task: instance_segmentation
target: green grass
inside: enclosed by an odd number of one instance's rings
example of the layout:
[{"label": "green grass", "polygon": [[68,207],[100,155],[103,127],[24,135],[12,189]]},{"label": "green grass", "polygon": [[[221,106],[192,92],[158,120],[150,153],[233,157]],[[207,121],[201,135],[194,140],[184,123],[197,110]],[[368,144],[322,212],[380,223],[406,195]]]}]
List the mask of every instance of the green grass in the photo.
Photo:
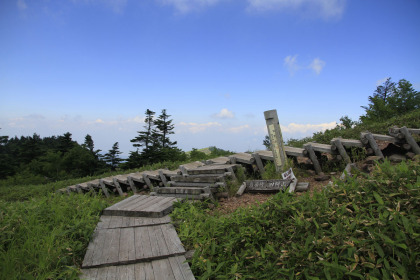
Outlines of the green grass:
[{"label": "green grass", "polygon": [[71,196],[54,194],[50,193],[23,201],[0,201],[0,238],[1,242],[0,253],[0,279],[76,279],[90,238],[99,218],[101,211],[112,203],[98,196],[80,195],[76,194]]},{"label": "green grass", "polygon": [[287,193],[279,193],[266,203],[247,209],[239,209],[228,216],[219,214],[210,215],[204,204],[178,204],[171,217],[177,221],[179,236],[187,249],[196,249],[192,262],[192,270],[197,279],[416,279],[420,273],[420,165],[415,162],[402,163],[394,166],[387,162],[376,167],[372,175],[350,179],[348,182],[337,182],[337,186],[331,187],[322,192],[297,196]]}]

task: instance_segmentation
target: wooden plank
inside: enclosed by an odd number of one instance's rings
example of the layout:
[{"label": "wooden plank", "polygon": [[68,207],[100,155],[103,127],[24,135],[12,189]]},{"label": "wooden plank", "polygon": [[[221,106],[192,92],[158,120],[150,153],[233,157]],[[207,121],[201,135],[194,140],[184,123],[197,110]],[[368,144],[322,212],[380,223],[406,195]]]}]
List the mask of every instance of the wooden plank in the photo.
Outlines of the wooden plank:
[{"label": "wooden plank", "polygon": [[115,279],[128,280],[136,280],[135,269],[135,265],[133,264],[129,265],[122,265],[117,267],[117,273],[118,277]]},{"label": "wooden plank", "polygon": [[125,208],[122,206],[129,203],[128,202],[136,200],[140,198],[146,198],[140,195],[133,195],[117,203],[112,205],[112,206],[106,208],[105,210],[117,210],[121,208]]},{"label": "wooden plank", "polygon": [[214,158],[212,159],[206,160],[206,164],[230,164],[231,162],[229,157],[225,157],[223,156],[221,157]]},{"label": "wooden plank", "polygon": [[236,194],[237,197],[240,196],[245,192],[246,188],[246,184],[244,183],[243,183],[238,190]]},{"label": "wooden plank", "polygon": [[[149,196],[145,195],[137,195],[137,197],[136,198],[132,200],[128,200],[124,203],[120,205],[117,206],[119,207],[110,208],[106,208],[104,211],[105,214],[105,210],[113,210],[115,215],[121,215],[117,213],[119,212],[117,211],[124,211],[136,205],[143,203],[149,199]],[[124,213],[120,214],[123,215],[123,214]]]},{"label": "wooden plank", "polygon": [[323,144],[319,143],[310,142],[306,144],[305,143],[304,147],[307,145],[311,145],[314,151],[320,152],[323,153],[335,154],[337,153],[333,150],[331,145],[327,144]]},{"label": "wooden plank", "polygon": [[160,259],[162,260],[157,260],[152,262],[153,269],[155,278],[156,279],[175,280],[172,270],[171,266],[168,259]]},{"label": "wooden plank", "polygon": [[400,130],[403,135],[404,135],[407,142],[411,147],[412,149],[417,155],[420,154],[420,148],[419,146],[414,139],[408,129],[405,126],[400,129]]},{"label": "wooden plank", "polygon": [[158,225],[160,226],[150,226],[149,229],[153,228],[154,230],[154,234],[157,241],[158,248],[159,252],[158,256],[167,256],[173,253],[174,252],[170,252],[167,245],[165,241],[165,238],[162,231],[162,225]]},{"label": "wooden plank", "polygon": [[[252,156],[251,154],[245,153],[236,153],[238,154],[231,155],[230,154],[229,159],[231,159],[231,162],[235,162],[235,163],[240,162],[238,163],[252,164],[256,161],[255,160]],[[233,161],[232,160],[233,158]]]},{"label": "wooden plank", "polygon": [[116,178],[113,178],[113,184],[116,188],[120,196],[124,196],[124,194],[120,185],[120,184]]},{"label": "wooden plank", "polygon": [[150,178],[156,180],[160,181],[159,170],[152,170],[148,171],[143,171],[143,176],[146,175]]},{"label": "wooden plank", "polygon": [[185,253],[185,250],[175,229],[173,225],[171,224],[163,224],[165,225],[160,225],[161,230],[162,230],[165,241],[167,245],[168,249],[171,253],[172,254]]},{"label": "wooden plank", "polygon": [[362,132],[361,135],[362,142],[363,142],[363,138],[365,138],[369,141],[370,140],[365,137],[369,134],[373,137],[373,139],[381,141],[385,141],[393,143],[397,142],[397,139],[395,137],[387,135],[375,134],[373,134],[369,132]]},{"label": "wooden plank", "polygon": [[245,181],[246,187],[246,192],[277,192],[285,189],[290,185],[291,181],[292,180],[286,179],[288,180],[253,180]]},{"label": "wooden plank", "polygon": [[149,231],[148,227],[137,227],[139,228],[135,228],[134,232],[135,236],[136,258],[137,260],[142,259],[149,259],[154,256],[153,255],[150,238],[149,237]]},{"label": "wooden plank", "polygon": [[98,265],[109,264],[114,264],[118,263],[119,248],[120,242],[120,231],[122,231],[118,228],[114,228],[116,229],[111,229],[101,230],[105,232],[106,240],[106,246],[103,247],[103,252],[101,258],[99,261]]},{"label": "wooden plank", "polygon": [[175,257],[169,257],[168,260],[170,264],[173,276],[174,276],[175,280],[184,280],[185,278],[182,271],[180,266],[176,260]]},{"label": "wooden plank", "polygon": [[[172,266],[172,267],[174,271],[174,266],[178,266],[180,270],[182,273],[183,278],[179,278],[181,279],[188,280],[195,280],[195,278],[184,256],[177,256],[175,257],[170,257],[169,260]],[[176,275],[175,272],[174,275]]]},{"label": "wooden plank", "polygon": [[[260,150],[262,151],[258,151],[255,153],[258,153],[261,159],[267,160],[270,161],[274,161],[274,159],[272,151]],[[285,150],[286,148],[288,146],[285,146]]]},{"label": "wooden plank", "polygon": [[153,185],[150,180],[148,175],[144,173],[142,174],[143,178],[143,179],[151,191],[153,191],[154,186]]},{"label": "wooden plank", "polygon": [[108,266],[107,276],[106,280],[112,280],[119,279],[118,275],[118,271],[116,266],[110,266],[109,268]]},{"label": "wooden plank", "polygon": [[84,280],[94,280],[98,279],[97,276],[98,272],[98,268],[92,268],[90,269],[82,269],[81,271],[82,273],[80,278]]},{"label": "wooden plank", "polygon": [[166,176],[165,175],[161,169],[159,172],[159,174],[160,178],[165,187],[169,187],[168,181]]},{"label": "wooden plank", "polygon": [[108,228],[120,228],[122,227],[122,223],[123,217],[121,216],[112,216]]},{"label": "wooden plank", "polygon": [[365,139],[367,139],[368,142],[371,147],[374,151],[376,156],[378,156],[382,158],[384,157],[381,150],[376,142],[374,137],[373,134],[369,133],[361,133],[363,134]]},{"label": "wooden plank", "polygon": [[338,138],[333,141],[334,145],[338,150],[339,154],[342,156],[343,160],[347,163],[351,163],[351,160],[349,156],[348,156],[346,151],[342,143],[340,138]]},{"label": "wooden plank", "polygon": [[166,198],[162,198],[155,203],[148,205],[147,207],[141,208],[142,211],[151,212],[160,212],[162,208],[162,205],[166,204],[168,202],[172,202],[173,204],[174,199],[169,197],[164,197]]},{"label": "wooden plank", "polygon": [[191,187],[187,188],[179,187],[171,187],[167,188],[165,187],[161,187],[163,188],[159,188],[157,192],[159,194],[194,194],[198,195],[202,193],[203,193],[203,188],[197,188]]},{"label": "wooden plank", "polygon": [[340,139],[343,146],[348,148],[355,147],[362,148],[364,147],[363,143],[359,140],[350,139],[336,138],[331,139],[332,149],[335,149],[333,144],[336,139]]},{"label": "wooden plank", "polygon": [[150,241],[147,227],[138,227],[134,229],[135,233],[135,246],[136,250],[135,251],[137,261],[141,259],[150,258],[152,255]]},{"label": "wooden plank", "polygon": [[95,278],[99,280],[103,279],[105,280],[107,279],[108,269],[110,267],[101,267],[103,268],[99,268],[98,271],[97,278]]},{"label": "wooden plank", "polygon": [[311,160],[314,166],[314,168],[317,174],[319,175],[323,174],[322,170],[316,155],[313,148],[311,144],[307,144],[304,146],[309,155],[309,157]]},{"label": "wooden plank", "polygon": [[146,228],[147,231],[149,236],[151,251],[151,256],[154,257],[158,256],[162,256],[160,253],[158,241],[157,232],[159,229],[159,228],[154,226],[150,226]]},{"label": "wooden plank", "polygon": [[152,264],[151,262],[146,262],[144,263],[136,264],[135,267],[136,280],[160,280],[156,278],[155,279],[154,274]]},{"label": "wooden plank", "polygon": [[150,196],[146,198],[148,199],[143,200],[138,203],[137,203],[125,208],[124,210],[131,211],[142,211],[151,205],[152,205],[163,199],[156,196]]},{"label": "wooden plank", "polygon": [[97,255],[94,254],[96,249],[100,247],[104,241],[99,237],[99,231],[95,230],[88,245],[88,246],[82,265],[82,267],[88,267],[92,265],[94,259]]},{"label": "wooden plank", "polygon": [[135,244],[134,233],[134,229],[135,228],[132,227],[128,228],[122,228],[120,232],[120,238],[119,255],[118,253],[119,258],[119,262],[127,262],[135,259],[136,255],[135,254],[135,248],[133,245]]},{"label": "wooden plank", "polygon": [[264,166],[262,162],[261,158],[258,153],[253,153],[252,156],[254,159],[257,166],[259,170],[260,174],[264,174],[265,171]]},{"label": "wooden plank", "polygon": [[109,224],[111,220],[112,216],[106,216],[102,215],[100,218],[100,220],[98,224],[97,225],[96,229],[102,229],[109,228]]},{"label": "wooden plank", "polygon": [[208,176],[193,175],[187,176],[178,175],[176,176],[171,176],[171,181],[179,183],[182,182],[206,183],[225,182],[225,178],[224,175],[226,174],[211,174]]},{"label": "wooden plank", "polygon": [[98,264],[98,262],[102,256],[103,248],[105,245],[106,240],[105,239],[106,237],[104,233],[103,235],[103,230],[99,230],[94,233],[93,240],[94,245],[93,250],[93,252],[89,253],[89,247],[87,253],[91,254],[90,257],[86,257],[86,254],[82,266],[82,268],[87,268]]}]

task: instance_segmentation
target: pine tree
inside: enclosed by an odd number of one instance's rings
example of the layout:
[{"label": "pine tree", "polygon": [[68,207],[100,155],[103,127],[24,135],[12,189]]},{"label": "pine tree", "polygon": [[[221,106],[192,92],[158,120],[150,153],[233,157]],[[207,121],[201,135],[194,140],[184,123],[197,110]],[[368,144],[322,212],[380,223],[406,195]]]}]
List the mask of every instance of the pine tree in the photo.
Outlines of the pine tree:
[{"label": "pine tree", "polygon": [[173,129],[174,129],[174,125],[172,124],[172,120],[169,119],[170,115],[166,114],[166,109],[163,109],[161,113],[155,121],[154,123],[156,126],[156,134],[158,141],[158,142],[162,148],[168,148],[172,147],[178,143],[176,142],[171,142],[169,138],[169,135],[174,134]]},{"label": "pine tree", "polygon": [[151,111],[152,110],[147,109],[145,113],[146,114],[145,123],[146,125],[143,127],[147,130],[143,131],[138,131],[138,136],[133,139],[129,140],[133,143],[133,146],[138,148],[143,147],[145,149],[149,148],[150,145],[153,144],[153,140],[154,126],[155,126],[154,122],[154,118],[155,112]]},{"label": "pine tree", "polygon": [[116,170],[119,164],[122,160],[119,156],[119,155],[123,153],[119,151],[119,143],[117,142],[111,147],[113,148],[106,153],[104,157],[105,162],[106,162],[111,166],[111,170]]}]

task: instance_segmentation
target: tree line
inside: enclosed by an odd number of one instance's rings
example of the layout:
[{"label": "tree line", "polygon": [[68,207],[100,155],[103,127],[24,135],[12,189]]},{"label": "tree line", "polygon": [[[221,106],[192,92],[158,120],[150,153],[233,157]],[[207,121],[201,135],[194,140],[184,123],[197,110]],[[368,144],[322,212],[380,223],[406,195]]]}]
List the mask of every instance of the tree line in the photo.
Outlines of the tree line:
[{"label": "tree line", "polygon": [[[195,149],[188,155],[176,146],[178,142],[170,140],[170,136],[174,134],[174,123],[164,108],[157,117],[154,111],[147,109],[145,113],[145,124],[134,138],[130,140],[135,150],[130,152],[127,159],[121,158],[121,153],[119,149],[119,143],[115,142],[110,150],[103,154],[101,150],[95,148],[94,141],[89,134],[85,136],[84,144],[80,144],[73,140],[70,131],[60,136],[41,137],[35,133],[31,136],[12,137],[6,136],[0,136],[0,179],[11,178],[19,182],[24,177],[33,183],[41,183],[51,181],[89,176],[119,169],[132,169],[164,161],[174,161],[199,160],[208,158],[205,154]],[[211,156],[218,156],[230,152],[212,147]]]}]

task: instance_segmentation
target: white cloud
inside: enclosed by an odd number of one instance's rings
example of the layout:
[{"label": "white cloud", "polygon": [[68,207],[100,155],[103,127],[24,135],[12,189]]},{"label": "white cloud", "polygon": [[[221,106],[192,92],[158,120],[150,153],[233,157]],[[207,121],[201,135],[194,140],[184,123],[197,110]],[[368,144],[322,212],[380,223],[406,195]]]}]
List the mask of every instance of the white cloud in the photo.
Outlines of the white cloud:
[{"label": "white cloud", "polygon": [[284,66],[286,67],[292,77],[297,71],[299,71],[303,69],[310,69],[314,71],[318,76],[327,63],[319,58],[317,58],[313,59],[311,63],[307,66],[302,66],[298,64],[297,57],[299,55],[290,55],[284,58]]},{"label": "white cloud", "polygon": [[212,6],[216,4],[222,0],[157,0],[161,3],[165,5],[170,5],[174,6],[174,7],[178,13],[185,14],[190,12],[195,11]]},{"label": "white cloud", "polygon": [[239,133],[245,131],[243,130],[247,130],[251,128],[250,125],[246,124],[244,125],[243,125],[235,127],[231,127],[227,129],[228,132],[233,133]]},{"label": "white cloud", "polygon": [[306,15],[311,17],[332,18],[339,18],[343,14],[346,2],[346,0],[248,0],[248,10],[253,11],[258,11],[260,12],[277,10],[278,11],[291,11]]},{"label": "white cloud", "polygon": [[228,109],[225,108],[223,109],[218,113],[213,115],[213,117],[221,119],[230,119],[235,117],[233,112],[228,110]]},{"label": "white cloud", "polygon": [[287,68],[290,74],[290,75],[294,75],[300,68],[297,63],[297,55],[292,56],[290,55],[284,59],[284,64]]},{"label": "white cloud", "polygon": [[326,63],[320,59],[319,58],[315,58],[311,63],[309,66],[309,68],[313,70],[318,76],[322,70],[325,66]]},{"label": "white cloud", "polygon": [[382,79],[376,81],[376,86],[380,86],[381,85],[385,82],[386,82],[386,80],[390,77],[386,77]]},{"label": "white cloud", "polygon": [[291,134],[298,133],[303,134],[316,132],[320,131],[324,131],[327,129],[331,129],[335,127],[336,127],[337,123],[335,122],[330,122],[330,123],[310,124],[301,124],[291,123],[285,126],[281,124],[281,128],[282,132]]},{"label": "white cloud", "polygon": [[[208,129],[209,128],[217,127],[221,127],[222,126],[220,123],[216,122],[198,123],[188,122],[190,123],[182,122],[178,124],[180,125],[180,126],[187,129],[189,132],[194,133],[202,132]],[[182,128],[181,129],[182,131]]]},{"label": "white cloud", "polygon": [[17,0],[17,5],[18,9],[22,11],[27,9],[27,3],[26,5],[25,0]]}]

